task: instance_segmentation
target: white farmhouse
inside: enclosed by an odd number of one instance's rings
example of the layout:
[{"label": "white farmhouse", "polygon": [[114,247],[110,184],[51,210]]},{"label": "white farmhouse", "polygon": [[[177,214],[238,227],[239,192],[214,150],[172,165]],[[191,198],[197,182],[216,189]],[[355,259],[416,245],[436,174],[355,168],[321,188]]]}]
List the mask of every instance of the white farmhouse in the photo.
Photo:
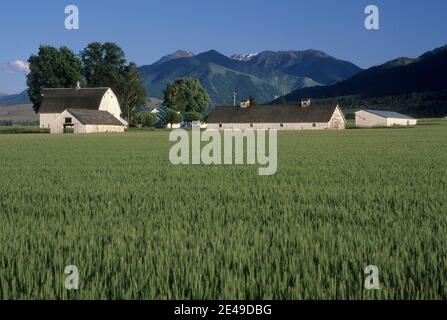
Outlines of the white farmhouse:
[{"label": "white farmhouse", "polygon": [[310,100],[306,100],[297,105],[292,105],[286,106],[282,105],[264,106],[247,106],[245,102],[239,107],[217,107],[212,110],[208,116],[207,123],[207,128],[220,130],[229,129],[265,129],[288,130],[314,130],[337,129],[346,129],[346,121],[341,108],[337,105],[313,105]]},{"label": "white farmhouse", "polygon": [[[64,127],[72,127],[75,133],[104,132],[122,132],[128,123],[121,117],[121,109],[117,98],[113,91],[109,88],[62,88],[58,89],[42,89],[42,102],[38,111],[41,128],[50,128],[51,132],[57,133],[62,132]],[[112,116],[116,121],[110,121]],[[121,127],[119,130],[115,127]],[[96,126],[94,130],[92,126]],[[81,113],[82,109],[85,112]],[[87,127],[82,127],[81,124]]]},{"label": "white farmhouse", "polygon": [[380,127],[403,126],[413,126],[417,124],[417,120],[408,116],[396,112],[373,110],[361,110],[355,113],[355,121],[357,127]]}]

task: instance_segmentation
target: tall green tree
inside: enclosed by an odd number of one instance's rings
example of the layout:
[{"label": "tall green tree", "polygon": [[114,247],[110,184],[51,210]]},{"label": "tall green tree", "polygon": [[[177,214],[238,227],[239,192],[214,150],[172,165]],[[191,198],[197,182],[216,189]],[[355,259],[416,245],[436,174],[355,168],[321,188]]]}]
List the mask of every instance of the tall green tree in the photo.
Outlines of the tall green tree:
[{"label": "tall green tree", "polygon": [[183,119],[186,121],[201,121],[203,120],[203,116],[202,114],[195,111],[191,111],[183,114]]},{"label": "tall green tree", "polygon": [[118,94],[120,98],[121,104],[121,108],[123,111],[124,115],[128,117],[128,120],[136,113],[140,111],[142,107],[146,105],[147,101],[146,99],[147,93],[143,82],[138,71],[137,66],[133,63],[131,63],[125,67],[122,73],[122,80],[121,84],[117,89]]},{"label": "tall green tree", "polygon": [[32,55],[29,59],[30,72],[27,77],[28,94],[36,113],[40,107],[42,100],[41,92],[43,88],[66,88],[75,87],[78,81],[82,85],[86,84],[82,73],[82,65],[80,60],[71,50],[66,47],[57,48],[50,46],[40,46],[39,50],[37,55]]},{"label": "tall green tree", "polygon": [[92,42],[80,53],[83,67],[83,73],[89,87],[110,87],[116,94],[119,100],[123,114],[128,120],[139,111],[146,103],[147,93],[138,71],[137,66],[133,63],[127,63],[124,52],[119,46],[114,43],[106,43]]},{"label": "tall green tree", "polygon": [[181,123],[182,119],[181,115],[177,112],[173,111],[168,111],[166,115],[164,120],[165,124],[170,125]]},{"label": "tall green tree", "polygon": [[181,112],[194,112],[203,113],[207,108],[210,102],[209,96],[205,89],[203,88],[198,80],[189,78],[182,79],[179,79],[171,83],[169,83],[164,91],[164,105]]},{"label": "tall green tree", "polygon": [[133,119],[134,121],[133,125],[143,127],[155,127],[159,120],[157,116],[157,115],[154,114],[149,112],[140,112],[136,114],[135,115]]},{"label": "tall green tree", "polygon": [[248,101],[249,99],[250,106],[256,106],[257,104],[256,98],[252,95],[250,95]]}]

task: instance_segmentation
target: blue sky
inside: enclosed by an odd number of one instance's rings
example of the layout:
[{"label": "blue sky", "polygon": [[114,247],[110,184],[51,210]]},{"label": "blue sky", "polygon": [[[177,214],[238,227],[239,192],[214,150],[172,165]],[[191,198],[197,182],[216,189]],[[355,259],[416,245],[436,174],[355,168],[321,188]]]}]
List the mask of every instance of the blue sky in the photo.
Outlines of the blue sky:
[{"label": "blue sky", "polygon": [[[36,52],[39,45],[67,46],[77,52],[93,41],[112,41],[118,43],[125,51],[128,59],[140,65],[149,64],[178,49],[184,49],[197,53],[211,49],[215,49],[225,54],[259,52],[263,50],[316,49],[324,51],[338,58],[351,61],[364,68],[401,56],[415,57],[426,51],[447,43],[447,0],[406,0],[262,0],[128,0],[124,1],[98,0],[17,0],[13,1],[3,0],[0,9],[0,93],[14,93],[25,89],[26,61],[31,54]],[[367,31],[364,27],[364,9],[369,4],[376,4],[380,10],[380,31]],[[64,8],[70,4],[77,5],[80,11],[80,31],[67,31],[64,26],[65,15]]]}]

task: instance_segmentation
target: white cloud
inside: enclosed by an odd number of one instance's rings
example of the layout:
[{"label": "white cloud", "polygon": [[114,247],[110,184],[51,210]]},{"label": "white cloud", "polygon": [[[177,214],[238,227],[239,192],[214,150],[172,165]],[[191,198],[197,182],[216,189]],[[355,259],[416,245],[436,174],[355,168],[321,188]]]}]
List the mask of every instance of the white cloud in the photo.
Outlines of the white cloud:
[{"label": "white cloud", "polygon": [[19,59],[16,60],[9,63],[9,66],[16,71],[27,73],[29,73],[30,72],[29,63]]}]

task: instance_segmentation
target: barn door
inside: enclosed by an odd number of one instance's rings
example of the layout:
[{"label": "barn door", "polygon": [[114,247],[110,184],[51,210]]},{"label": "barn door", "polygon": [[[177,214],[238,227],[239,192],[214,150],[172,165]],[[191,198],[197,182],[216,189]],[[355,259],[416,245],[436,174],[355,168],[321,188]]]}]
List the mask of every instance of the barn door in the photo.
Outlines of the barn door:
[{"label": "barn door", "polygon": [[74,133],[74,125],[71,117],[66,117],[65,120],[63,127],[63,133]]}]

